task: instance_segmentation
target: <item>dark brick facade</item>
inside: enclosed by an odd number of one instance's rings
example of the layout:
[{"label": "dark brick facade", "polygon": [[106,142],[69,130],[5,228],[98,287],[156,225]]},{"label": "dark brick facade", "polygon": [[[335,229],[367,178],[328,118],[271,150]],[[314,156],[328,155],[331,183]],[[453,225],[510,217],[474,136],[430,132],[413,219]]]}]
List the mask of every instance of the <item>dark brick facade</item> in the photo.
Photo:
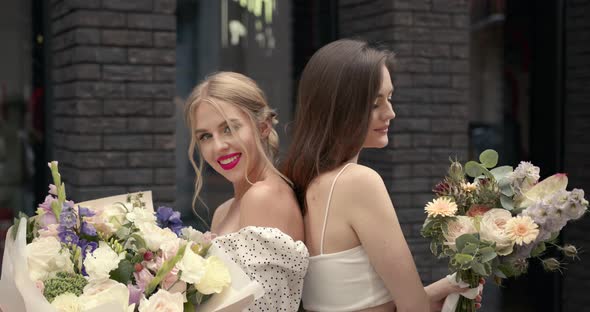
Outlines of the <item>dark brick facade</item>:
[{"label": "dark brick facade", "polygon": [[390,146],[381,150],[364,152],[361,161],[378,170],[389,188],[396,211],[424,283],[438,279],[447,274],[446,263],[437,261],[430,253],[427,241],[420,236],[419,232],[425,217],[423,207],[433,196],[431,192],[432,186],[445,174],[450,155],[465,160],[468,144],[467,127],[467,108],[469,97],[469,5],[468,1],[444,0],[388,0],[370,1],[348,0],[339,3],[339,29],[341,37],[360,37],[368,40],[381,42],[395,51],[398,57],[396,70],[393,74],[395,87],[394,106],[397,116],[392,122]]},{"label": "dark brick facade", "polygon": [[51,41],[50,53],[53,61],[50,67],[52,91],[50,101],[53,106],[53,126],[49,131],[52,138],[52,158],[60,161],[60,168],[67,186],[69,197],[77,201],[139,190],[152,189],[156,203],[173,203],[175,199],[175,109],[172,99],[175,93],[176,33],[175,0],[84,0],[51,1],[50,10]]},{"label": "dark brick facade", "polygon": [[[564,77],[565,81],[564,136],[564,171],[568,173],[570,187],[582,188],[586,190],[586,198],[589,198],[590,186],[590,138],[588,134],[590,127],[590,1],[586,0],[579,1],[567,0],[565,11],[565,34]],[[590,271],[587,267],[590,263],[590,254],[586,251],[590,250],[590,238],[587,233],[590,226],[590,216],[586,215],[583,219],[572,224],[565,233],[565,241],[573,243],[586,252],[581,254],[582,262],[573,263],[564,271],[562,287],[562,303],[564,312],[587,310],[590,305],[590,298],[587,293],[590,288]]]}]

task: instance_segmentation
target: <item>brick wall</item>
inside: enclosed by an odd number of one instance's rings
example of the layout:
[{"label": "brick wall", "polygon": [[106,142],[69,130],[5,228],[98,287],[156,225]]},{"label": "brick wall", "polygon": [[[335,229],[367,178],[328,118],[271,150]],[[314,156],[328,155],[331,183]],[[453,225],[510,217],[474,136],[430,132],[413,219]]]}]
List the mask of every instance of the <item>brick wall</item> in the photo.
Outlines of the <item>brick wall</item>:
[{"label": "brick wall", "polygon": [[425,217],[423,207],[433,196],[430,190],[444,175],[449,163],[449,156],[456,156],[460,159],[465,159],[468,145],[467,126],[467,111],[469,95],[469,5],[467,1],[447,0],[375,0],[371,1],[341,0],[339,4],[339,27],[340,37],[358,37],[383,43],[395,51],[398,57],[398,66],[394,75],[394,108],[398,117],[392,122],[390,146],[381,150],[364,152],[360,161],[378,170],[385,180],[424,284],[437,279],[447,274],[446,262],[437,262],[429,251],[428,242],[421,237],[419,232]]},{"label": "brick wall", "polygon": [[77,201],[139,190],[152,189],[157,203],[173,203],[175,196],[175,123],[173,98],[174,94],[176,33],[175,0],[84,0],[53,0],[50,5],[51,51],[52,62],[50,66],[51,80],[50,106],[53,110],[53,124],[49,131],[52,138],[52,157],[60,162],[60,168],[66,184],[69,197]]},{"label": "brick wall", "polygon": [[[565,48],[564,63],[565,67],[564,76],[565,80],[564,141],[564,169],[568,174],[571,187],[582,188],[586,190],[586,198],[589,199],[590,185],[590,138],[587,133],[590,128],[590,92],[588,88],[590,84],[590,1],[586,0],[577,1],[573,0],[567,0],[565,12]],[[587,310],[590,305],[590,298],[587,293],[590,288],[590,254],[586,251],[590,250],[590,238],[587,233],[590,226],[590,216],[586,215],[583,219],[568,226],[565,237],[565,242],[571,242],[586,252],[581,254],[582,261],[570,265],[563,275],[562,294],[563,311],[578,311]]]}]

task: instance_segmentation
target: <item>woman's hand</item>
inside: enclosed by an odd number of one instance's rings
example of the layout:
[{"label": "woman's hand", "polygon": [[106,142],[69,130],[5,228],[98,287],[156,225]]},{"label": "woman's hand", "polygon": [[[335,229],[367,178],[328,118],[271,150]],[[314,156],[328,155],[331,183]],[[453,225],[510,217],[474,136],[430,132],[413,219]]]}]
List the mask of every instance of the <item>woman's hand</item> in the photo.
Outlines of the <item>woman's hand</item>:
[{"label": "woman's hand", "polygon": [[[430,304],[430,311],[434,312],[437,311],[441,311],[443,305],[446,298],[449,294],[456,293],[461,293],[465,292],[469,290],[468,288],[462,288],[458,286],[451,284],[445,277],[425,287],[425,290],[428,296]],[[476,307],[478,310],[481,306],[482,294],[481,289],[479,295],[475,299],[476,303]],[[484,285],[486,281],[482,278],[480,281],[480,285]]]}]

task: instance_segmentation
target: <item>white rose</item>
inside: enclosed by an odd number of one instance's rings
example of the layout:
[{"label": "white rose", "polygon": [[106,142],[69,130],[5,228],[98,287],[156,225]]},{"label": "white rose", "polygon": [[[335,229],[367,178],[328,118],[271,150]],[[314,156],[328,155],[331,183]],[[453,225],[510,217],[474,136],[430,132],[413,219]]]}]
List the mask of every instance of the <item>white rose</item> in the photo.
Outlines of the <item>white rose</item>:
[{"label": "white rose", "polygon": [[206,262],[204,258],[197,254],[192,251],[191,246],[191,242],[186,247],[185,252],[183,257],[176,265],[177,268],[182,271],[180,278],[183,281],[192,284],[200,283],[199,282],[205,273],[205,268]]},{"label": "white rose", "polygon": [[139,306],[139,312],[179,312],[183,311],[183,307],[184,303],[182,294],[178,293],[170,293],[164,289],[160,289],[148,299],[142,299],[142,300]]},{"label": "white rose", "polygon": [[135,207],[132,211],[126,214],[126,219],[129,221],[134,223],[138,227],[142,224],[146,223],[155,224],[156,222],[156,217],[154,213],[144,208],[139,207]]},{"label": "white rose", "polygon": [[506,222],[512,218],[512,216],[510,212],[504,209],[498,208],[494,208],[484,214],[480,222],[480,238],[483,240],[496,243],[496,250],[497,254],[503,256],[512,253],[514,242],[510,239],[505,230]]},{"label": "white rose", "polygon": [[445,244],[454,250],[456,250],[456,246],[455,242],[458,237],[465,234],[469,234],[478,233],[474,225],[472,218],[467,216],[458,216],[451,220],[447,224],[447,230],[443,234],[446,240]]},{"label": "white rose", "polygon": [[83,293],[79,298],[84,310],[92,309],[108,303],[114,303],[123,309],[118,311],[128,311],[130,307],[129,304],[129,291],[127,286],[113,280],[106,279],[96,282],[92,282],[85,286]]},{"label": "white rose", "polygon": [[155,251],[159,250],[164,242],[177,239],[177,235],[168,228],[163,229],[159,227],[155,224],[149,223],[142,223],[138,225],[141,237],[145,240],[148,250]]},{"label": "white rose", "polygon": [[78,297],[72,293],[68,292],[55,297],[51,304],[55,308],[57,312],[82,312],[82,306],[80,301]]},{"label": "white rose", "polygon": [[230,276],[229,271],[223,262],[216,256],[212,256],[207,258],[205,266],[205,273],[200,280],[196,285],[196,289],[202,294],[206,294],[220,293],[224,288],[230,284],[231,280]]},{"label": "white rose", "polygon": [[113,204],[100,207],[89,207],[95,212],[95,216],[86,218],[86,221],[93,225],[98,231],[109,235],[114,233],[120,229],[123,225],[127,223],[126,214],[128,213],[127,208],[119,204]]},{"label": "white rose", "polygon": [[177,237],[174,237],[174,239],[170,239],[165,241],[160,245],[160,249],[162,250],[162,256],[164,260],[168,260],[176,255],[181,245],[182,245],[186,242],[184,240]]},{"label": "white rose", "polygon": [[84,265],[90,281],[95,281],[107,279],[110,277],[109,272],[117,268],[121,258],[118,254],[114,251],[104,242],[100,242],[98,248],[91,253],[88,253],[84,261]]},{"label": "white rose", "polygon": [[196,230],[190,226],[181,229],[181,237],[187,240],[197,243],[201,244],[203,241],[203,233],[197,230]]},{"label": "white rose", "polygon": [[49,278],[54,277],[57,272],[69,272],[73,273],[73,264],[70,259],[70,253],[68,249],[62,247],[60,241],[56,238],[52,236],[47,237],[42,237],[38,238],[29,244],[25,248],[27,256],[29,275],[32,281],[40,280],[43,281]]}]

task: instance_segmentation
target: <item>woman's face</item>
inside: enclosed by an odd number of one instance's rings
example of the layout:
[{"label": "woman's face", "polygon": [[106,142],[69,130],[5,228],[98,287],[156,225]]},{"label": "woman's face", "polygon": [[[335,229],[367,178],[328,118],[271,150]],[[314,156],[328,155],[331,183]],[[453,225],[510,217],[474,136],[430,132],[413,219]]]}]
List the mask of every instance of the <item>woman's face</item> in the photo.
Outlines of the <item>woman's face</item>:
[{"label": "woman's face", "polygon": [[[195,112],[195,125],[194,134],[201,154],[203,158],[212,168],[223,176],[232,183],[238,183],[245,180],[246,172],[250,172],[255,166],[257,162],[262,157],[257,157],[258,151],[256,144],[257,135],[248,115],[237,107],[224,101],[214,101],[227,117],[227,121],[222,115],[211,103],[205,101],[199,104]],[[250,168],[246,168],[246,155],[249,156]],[[229,121],[235,132],[233,132],[228,123]]]},{"label": "woman's face", "polygon": [[393,92],[393,87],[387,66],[382,66],[382,81],[377,98],[373,104],[367,135],[362,148],[381,148],[387,146],[388,142],[388,132],[390,121],[396,116],[393,110],[391,99]]}]

